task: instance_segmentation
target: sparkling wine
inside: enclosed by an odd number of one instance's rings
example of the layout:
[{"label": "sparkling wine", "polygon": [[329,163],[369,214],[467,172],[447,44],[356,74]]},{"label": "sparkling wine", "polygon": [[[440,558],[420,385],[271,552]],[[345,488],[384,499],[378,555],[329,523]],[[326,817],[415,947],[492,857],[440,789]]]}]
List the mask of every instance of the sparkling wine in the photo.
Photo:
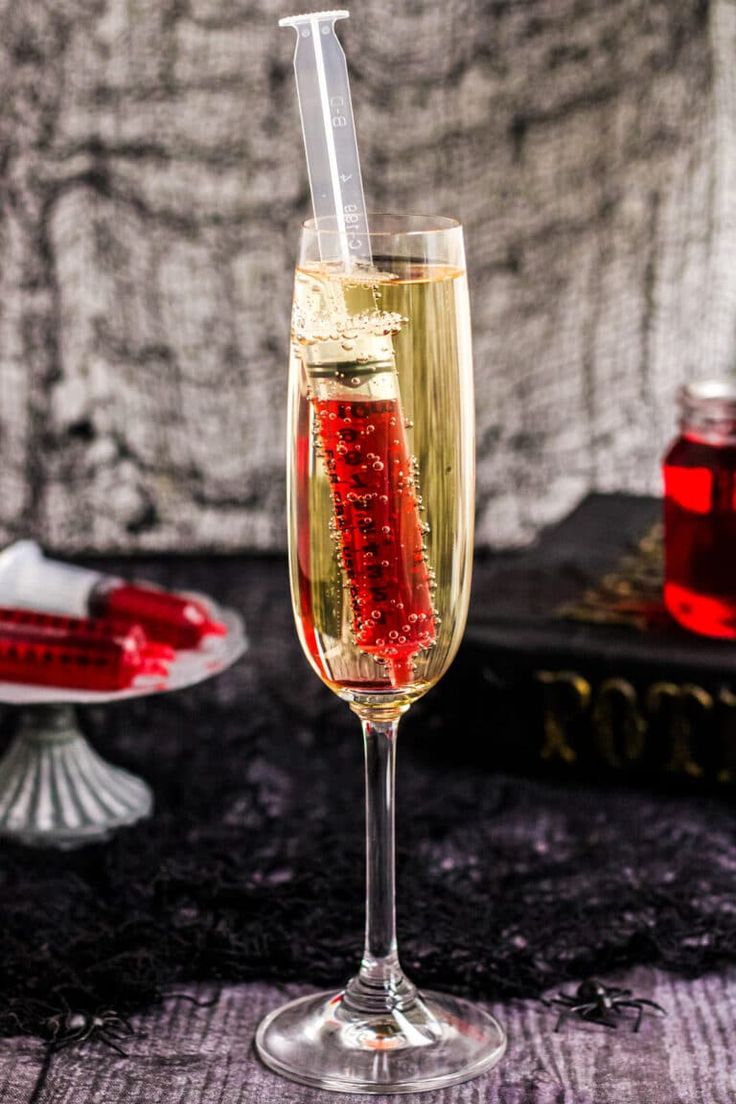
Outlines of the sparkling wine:
[{"label": "sparkling wine", "polygon": [[465,620],[472,534],[473,451],[470,344],[464,271],[446,266],[392,260],[385,268],[377,261],[373,270],[349,277],[322,265],[297,269],[292,340],[291,463],[292,592],[303,645],[321,677],[345,696],[362,692],[391,695],[410,701],[438,680],[455,654]]}]

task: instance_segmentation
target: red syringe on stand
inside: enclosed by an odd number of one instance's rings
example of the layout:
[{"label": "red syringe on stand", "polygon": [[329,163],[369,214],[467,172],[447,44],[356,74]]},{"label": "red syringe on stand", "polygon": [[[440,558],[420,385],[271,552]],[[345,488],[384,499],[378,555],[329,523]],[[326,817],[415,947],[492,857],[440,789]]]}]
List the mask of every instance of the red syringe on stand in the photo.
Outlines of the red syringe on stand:
[{"label": "red syringe on stand", "polygon": [[81,638],[94,641],[124,638],[130,636],[148,657],[169,661],[175,658],[175,648],[162,642],[149,640],[142,626],[112,619],[79,618],[45,613],[29,609],[0,607],[0,632],[13,634],[40,633],[62,640]]},{"label": "red syringe on stand", "polygon": [[166,591],[150,584],[133,582],[45,557],[34,541],[18,541],[0,554],[0,603],[9,607],[19,607],[68,616],[112,620],[127,626],[141,625],[148,639],[182,649],[196,648],[207,635],[226,635],[226,627],[212,616],[206,605],[196,599]]},{"label": "red syringe on stand", "polygon": [[78,619],[30,616],[36,623],[29,625],[27,611],[2,609],[0,613],[0,681],[5,681],[99,691],[117,691],[129,688],[140,676],[168,676],[169,670],[166,661],[173,657],[172,650],[158,643],[149,644],[140,626],[123,627]]}]

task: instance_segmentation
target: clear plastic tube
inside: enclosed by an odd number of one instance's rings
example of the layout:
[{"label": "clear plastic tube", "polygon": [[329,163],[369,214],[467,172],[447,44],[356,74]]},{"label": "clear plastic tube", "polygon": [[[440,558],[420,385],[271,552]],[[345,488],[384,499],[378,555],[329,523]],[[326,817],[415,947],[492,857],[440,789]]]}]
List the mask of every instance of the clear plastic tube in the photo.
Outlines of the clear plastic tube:
[{"label": "clear plastic tube", "polygon": [[[334,10],[281,18],[279,26],[293,26],[297,34],[294,64],[300,113],[313,207],[319,235],[321,226],[331,231],[319,236],[322,261],[341,261],[346,270],[351,270],[356,262],[371,265],[371,254],[367,219],[346,60],[335,30],[336,20],[350,17],[347,10]],[[340,257],[333,256],[337,245]]]}]

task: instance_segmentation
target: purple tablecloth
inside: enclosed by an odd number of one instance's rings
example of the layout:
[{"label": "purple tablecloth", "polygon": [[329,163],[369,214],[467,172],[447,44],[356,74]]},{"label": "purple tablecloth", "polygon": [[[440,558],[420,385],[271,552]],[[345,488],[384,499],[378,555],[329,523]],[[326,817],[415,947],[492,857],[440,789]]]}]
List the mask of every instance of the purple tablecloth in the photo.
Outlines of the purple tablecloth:
[{"label": "purple tablecloth", "polygon": [[[555,1035],[555,1014],[534,1001],[514,1001],[489,1005],[509,1031],[509,1049],[501,1065],[485,1077],[441,1092],[418,1095],[418,1104],[624,1104],[732,1104],[736,1099],[736,970],[687,982],[650,969],[639,969],[621,978],[639,994],[660,1002],[670,1013],[665,1019],[648,1019],[637,1036],[623,1026],[615,1031],[574,1022]],[[173,999],[161,1010],[136,1018],[135,1025],[146,1036],[131,1040],[126,1059],[98,1044],[59,1052],[44,1068],[44,1048],[38,1041],[24,1038],[0,1040],[0,1101],[4,1104],[267,1104],[309,1104],[339,1098],[281,1080],[261,1066],[251,1048],[255,1024],[266,1011],[301,991],[300,987],[256,984],[226,987],[213,1007],[203,1008]],[[211,997],[214,992],[203,987],[195,990],[200,997]]]}]

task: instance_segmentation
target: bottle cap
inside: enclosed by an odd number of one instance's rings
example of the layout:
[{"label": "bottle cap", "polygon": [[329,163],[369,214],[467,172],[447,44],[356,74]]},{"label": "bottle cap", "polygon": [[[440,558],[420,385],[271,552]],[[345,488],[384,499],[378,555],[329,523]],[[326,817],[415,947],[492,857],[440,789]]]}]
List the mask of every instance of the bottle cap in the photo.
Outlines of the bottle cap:
[{"label": "bottle cap", "polygon": [[80,617],[88,617],[90,593],[102,577],[100,572],[72,565],[45,557],[39,545],[33,540],[21,540],[7,547],[0,555],[0,605],[27,608]]},{"label": "bottle cap", "polygon": [[736,377],[723,377],[721,378],[709,378],[692,381],[681,388],[679,394],[681,417],[680,424],[683,432],[707,444],[715,446],[733,446],[736,442]]}]

